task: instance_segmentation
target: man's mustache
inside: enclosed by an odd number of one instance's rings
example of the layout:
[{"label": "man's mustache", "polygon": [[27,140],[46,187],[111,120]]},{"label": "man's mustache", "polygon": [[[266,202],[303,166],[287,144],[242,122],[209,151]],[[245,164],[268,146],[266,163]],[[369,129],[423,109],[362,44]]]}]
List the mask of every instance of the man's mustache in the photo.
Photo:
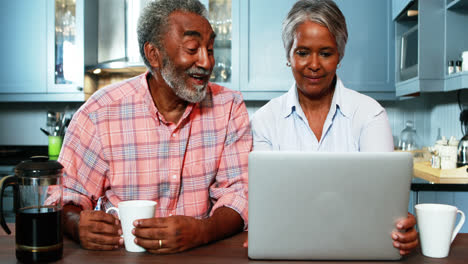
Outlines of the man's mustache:
[{"label": "man's mustache", "polygon": [[195,74],[206,75],[210,75],[211,73],[211,71],[210,70],[206,70],[206,69],[195,67],[193,67],[189,69],[185,72],[188,74]]}]

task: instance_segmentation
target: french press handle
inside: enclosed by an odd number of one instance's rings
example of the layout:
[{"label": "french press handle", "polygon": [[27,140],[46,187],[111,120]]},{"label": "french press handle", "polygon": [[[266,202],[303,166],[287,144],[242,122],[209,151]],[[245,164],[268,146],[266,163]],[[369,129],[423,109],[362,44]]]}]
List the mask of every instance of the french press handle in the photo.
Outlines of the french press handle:
[{"label": "french press handle", "polygon": [[17,177],[14,176],[16,175],[8,175],[10,176],[3,177],[0,181],[0,189],[1,187],[0,196],[0,224],[7,234],[11,234],[11,232],[6,223],[3,212],[3,201],[4,191],[8,186],[12,186],[12,187],[14,191],[14,199],[15,203],[14,207],[16,211],[16,201],[18,185]]}]

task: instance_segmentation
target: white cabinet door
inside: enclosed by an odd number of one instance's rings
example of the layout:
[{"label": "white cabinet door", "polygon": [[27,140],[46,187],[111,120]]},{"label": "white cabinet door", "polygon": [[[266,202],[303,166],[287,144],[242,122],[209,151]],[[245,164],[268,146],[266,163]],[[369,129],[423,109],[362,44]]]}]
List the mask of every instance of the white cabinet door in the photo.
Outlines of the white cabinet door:
[{"label": "white cabinet door", "polygon": [[46,21],[47,13],[45,0],[16,0],[14,1],[2,1],[0,11],[0,34],[3,38],[0,42],[0,57],[2,60],[0,71],[0,93],[4,94],[15,93],[42,93],[46,91],[47,73],[46,63],[47,61],[47,28]]}]

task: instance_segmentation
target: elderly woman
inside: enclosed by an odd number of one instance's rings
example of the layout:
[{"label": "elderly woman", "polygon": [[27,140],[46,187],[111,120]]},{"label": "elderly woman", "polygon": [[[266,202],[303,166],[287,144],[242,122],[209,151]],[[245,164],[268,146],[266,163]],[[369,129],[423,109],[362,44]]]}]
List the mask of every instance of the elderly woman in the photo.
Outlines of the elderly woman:
[{"label": "elderly woman", "polygon": [[[291,67],[295,82],[287,93],[270,101],[255,113],[251,121],[254,139],[254,150],[293,150],[326,152],[393,151],[393,140],[391,130],[385,109],[373,99],[345,87],[335,73],[343,57],[348,36],[345,18],[335,3],[330,0],[300,0],[293,6],[283,24],[282,36],[287,56],[287,66]],[[394,246],[399,249],[401,255],[406,255],[418,245],[418,236],[414,226],[416,222],[413,215],[409,214],[407,218],[397,222],[398,232],[393,233]]]}]

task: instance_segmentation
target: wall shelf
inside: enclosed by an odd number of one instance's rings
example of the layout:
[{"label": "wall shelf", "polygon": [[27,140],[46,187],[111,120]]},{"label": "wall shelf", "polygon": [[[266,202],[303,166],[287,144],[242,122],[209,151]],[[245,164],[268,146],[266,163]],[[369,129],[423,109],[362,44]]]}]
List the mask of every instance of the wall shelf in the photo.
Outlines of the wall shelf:
[{"label": "wall shelf", "polygon": [[468,71],[464,71],[464,72],[455,73],[447,76],[445,82],[445,91],[451,91],[468,88]]},{"label": "wall shelf", "polygon": [[[451,91],[468,88],[468,72],[457,73],[448,75],[447,70],[448,61],[454,61],[461,60],[461,54],[468,49],[468,34],[466,34],[466,27],[468,24],[468,0],[448,0],[444,1],[436,0],[416,0],[411,2],[406,7],[410,9],[417,9],[419,12],[417,21],[410,20],[403,14],[399,16],[395,19],[396,65],[396,96],[403,96],[420,92],[442,92]],[[399,69],[401,52],[398,48],[401,46],[401,38],[415,23],[418,27],[418,75],[416,78],[405,80],[401,78]]]},{"label": "wall shelf", "polygon": [[[461,53],[468,50],[468,34],[466,34],[466,27],[468,24],[468,0],[454,0],[452,1],[447,1],[445,13],[445,62],[452,61],[462,60],[461,57]],[[445,73],[445,84],[444,91],[452,91],[465,88],[468,88],[468,72],[464,72],[454,73],[449,75]]]}]

